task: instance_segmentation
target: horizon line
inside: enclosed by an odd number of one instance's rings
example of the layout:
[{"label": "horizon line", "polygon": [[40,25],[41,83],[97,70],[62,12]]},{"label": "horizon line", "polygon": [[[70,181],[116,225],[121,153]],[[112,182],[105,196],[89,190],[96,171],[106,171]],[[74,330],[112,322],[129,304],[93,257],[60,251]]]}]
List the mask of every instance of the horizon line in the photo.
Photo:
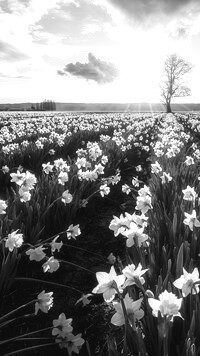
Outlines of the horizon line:
[{"label": "horizon line", "polygon": [[[167,104],[160,102],[150,102],[146,101],[136,102],[82,102],[78,101],[74,102],[73,101],[69,102],[62,101],[46,100],[48,101],[52,101],[57,104],[84,104],[89,105],[87,104],[94,105],[96,104],[101,105],[130,105],[143,104],[154,105],[154,104],[158,105],[163,105],[165,106]],[[30,101],[22,102],[24,101],[16,102],[11,102],[1,103],[0,101],[0,105],[12,105],[17,104],[15,105],[24,104],[35,104],[43,102],[45,102],[45,100],[41,101]],[[185,102],[178,103],[176,102],[170,104],[172,105],[186,105],[190,104],[195,105],[200,104],[200,100],[199,102]]]}]

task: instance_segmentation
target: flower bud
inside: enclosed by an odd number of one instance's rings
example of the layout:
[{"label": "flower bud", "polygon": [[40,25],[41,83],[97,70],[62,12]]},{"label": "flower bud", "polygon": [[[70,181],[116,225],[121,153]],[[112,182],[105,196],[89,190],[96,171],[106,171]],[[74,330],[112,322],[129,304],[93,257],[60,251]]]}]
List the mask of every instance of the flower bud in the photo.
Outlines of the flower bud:
[{"label": "flower bud", "polygon": [[148,298],[155,298],[154,293],[150,290],[146,290],[146,292],[145,293]]}]

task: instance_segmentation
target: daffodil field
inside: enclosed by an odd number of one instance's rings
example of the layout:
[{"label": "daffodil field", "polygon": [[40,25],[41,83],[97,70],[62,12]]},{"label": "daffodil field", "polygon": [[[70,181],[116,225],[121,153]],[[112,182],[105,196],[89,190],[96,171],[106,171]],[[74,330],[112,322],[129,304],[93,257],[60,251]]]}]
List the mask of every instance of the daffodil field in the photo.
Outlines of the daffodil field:
[{"label": "daffodil field", "polygon": [[199,293],[200,279],[199,275],[200,261],[200,117],[198,113],[177,113],[173,114],[155,113],[87,113],[31,112],[11,113],[0,113],[0,351],[0,356],[23,355],[42,355],[131,356],[200,356],[200,304]]}]

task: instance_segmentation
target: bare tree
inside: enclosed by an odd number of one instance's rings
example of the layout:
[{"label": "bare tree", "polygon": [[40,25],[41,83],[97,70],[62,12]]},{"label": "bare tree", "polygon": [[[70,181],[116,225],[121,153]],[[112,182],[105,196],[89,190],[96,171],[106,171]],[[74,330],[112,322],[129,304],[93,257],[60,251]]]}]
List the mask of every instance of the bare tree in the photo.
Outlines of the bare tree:
[{"label": "bare tree", "polygon": [[190,90],[185,84],[185,75],[189,73],[193,67],[190,63],[175,54],[171,54],[173,55],[168,56],[164,64],[164,76],[162,84],[160,85],[161,91],[161,96],[165,105],[166,105],[166,109],[167,113],[171,113],[171,100],[176,97],[185,97],[190,95]]}]

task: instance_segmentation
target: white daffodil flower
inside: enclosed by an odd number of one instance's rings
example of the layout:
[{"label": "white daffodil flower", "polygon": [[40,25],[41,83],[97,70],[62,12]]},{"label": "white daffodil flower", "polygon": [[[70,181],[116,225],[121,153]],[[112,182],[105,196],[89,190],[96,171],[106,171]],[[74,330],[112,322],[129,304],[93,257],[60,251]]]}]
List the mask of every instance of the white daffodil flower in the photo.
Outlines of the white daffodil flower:
[{"label": "white daffodil flower", "polygon": [[[142,298],[138,300],[134,301],[129,297],[128,293],[127,293],[124,299],[124,303],[126,310],[128,318],[132,325],[134,324],[136,320],[140,320],[144,315],[144,311],[141,308]],[[114,302],[113,304],[116,311],[116,313],[112,316],[111,321],[112,324],[116,326],[121,326],[125,324],[125,319],[123,309],[121,303],[117,302]]]},{"label": "white daffodil flower", "polygon": [[23,242],[23,235],[21,234],[17,234],[18,230],[11,232],[5,240],[6,241],[5,243],[5,247],[9,249],[10,253],[11,252],[15,249],[13,248],[18,248],[22,246]]},{"label": "white daffodil flower", "polygon": [[45,290],[44,290],[38,295],[37,299],[38,299],[36,303],[35,304],[35,314],[36,316],[39,310],[40,310],[45,313],[48,313],[48,311],[53,305],[53,296],[52,298],[53,292],[45,293]]},{"label": "white daffodil flower", "polygon": [[139,263],[137,268],[136,269],[134,264],[130,264],[123,269],[122,272],[127,279],[126,280],[123,286],[123,288],[136,284],[139,282],[142,286],[145,282],[145,279],[141,276],[149,270],[147,269],[142,270],[142,265]]},{"label": "white daffodil flower", "polygon": [[181,307],[182,302],[182,298],[177,298],[175,294],[171,293],[166,290],[164,292],[159,295],[159,300],[157,300],[153,298],[149,298],[148,300],[149,304],[152,309],[152,314],[156,317],[158,317],[158,313],[160,310],[161,315],[164,317],[170,317],[171,321],[173,321],[173,318],[176,316],[182,317],[179,311]]},{"label": "white daffodil flower", "polygon": [[173,283],[175,287],[182,290],[182,294],[184,298],[185,297],[190,293],[195,294],[199,293],[199,284],[200,286],[199,272],[197,268],[194,268],[193,272],[192,273],[188,273],[183,267],[183,274],[180,278],[176,279]]},{"label": "white daffodil flower", "polygon": [[187,188],[182,190],[183,194],[184,194],[183,199],[186,200],[190,201],[194,201],[197,196],[197,194],[194,189],[194,187],[190,187],[188,184]]},{"label": "white daffodil flower", "polygon": [[186,212],[184,213],[186,218],[183,221],[184,224],[189,226],[190,230],[193,231],[194,226],[196,227],[200,227],[200,222],[196,217],[196,211],[194,210],[193,209],[192,214],[186,213]]},{"label": "white daffodil flower", "polygon": [[53,324],[52,335],[55,336],[59,336],[64,338],[67,334],[72,332],[73,330],[72,325],[71,327],[72,318],[68,319],[66,319],[66,317],[64,313],[61,313],[58,318],[58,319],[53,320]]},{"label": "white daffodil flower", "polygon": [[103,297],[106,302],[110,302],[114,299],[115,295],[117,292],[115,286],[115,284],[118,288],[124,283],[125,279],[124,275],[117,275],[115,270],[113,266],[112,266],[109,273],[103,272],[97,272],[96,275],[97,280],[99,284],[93,289],[92,293],[96,293],[99,294],[103,293]]}]

